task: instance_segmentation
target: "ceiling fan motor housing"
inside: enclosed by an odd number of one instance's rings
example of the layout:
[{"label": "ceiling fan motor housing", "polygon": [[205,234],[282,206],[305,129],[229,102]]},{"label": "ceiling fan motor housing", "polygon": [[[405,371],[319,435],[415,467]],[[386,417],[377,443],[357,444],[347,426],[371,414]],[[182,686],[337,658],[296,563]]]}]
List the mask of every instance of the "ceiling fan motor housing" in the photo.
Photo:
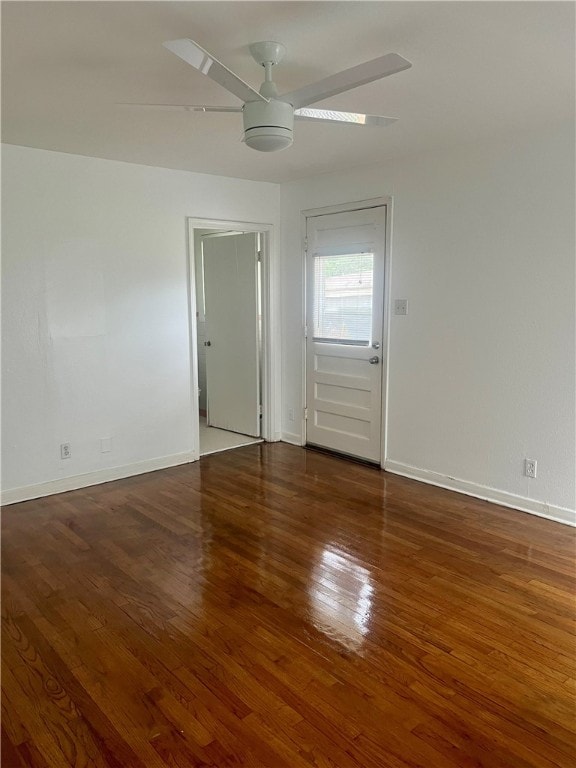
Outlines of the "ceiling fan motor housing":
[{"label": "ceiling fan motor housing", "polygon": [[253,101],[245,103],[243,110],[244,138],[246,144],[253,149],[266,152],[277,151],[289,147],[293,142],[293,134],[294,112],[293,106],[289,103],[272,99],[268,102],[260,101]]}]

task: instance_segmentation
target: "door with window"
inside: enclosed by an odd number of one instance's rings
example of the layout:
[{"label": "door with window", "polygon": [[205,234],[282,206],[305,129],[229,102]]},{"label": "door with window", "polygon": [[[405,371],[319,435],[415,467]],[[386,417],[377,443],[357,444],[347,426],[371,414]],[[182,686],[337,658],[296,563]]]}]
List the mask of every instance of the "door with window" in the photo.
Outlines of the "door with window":
[{"label": "door with window", "polygon": [[307,218],[307,246],[306,439],[307,443],[377,463],[381,462],[383,335],[386,223],[386,205],[341,213],[311,216]]}]

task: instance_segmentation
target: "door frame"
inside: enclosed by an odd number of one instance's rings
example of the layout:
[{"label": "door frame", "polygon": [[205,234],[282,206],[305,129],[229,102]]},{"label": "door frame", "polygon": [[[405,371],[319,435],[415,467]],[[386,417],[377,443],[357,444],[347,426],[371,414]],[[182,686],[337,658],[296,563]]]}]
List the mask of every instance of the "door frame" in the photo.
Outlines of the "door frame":
[{"label": "door frame", "polygon": [[273,224],[242,221],[188,217],[186,230],[187,244],[187,268],[190,364],[190,395],[193,453],[196,459],[200,458],[198,394],[198,361],[195,270],[196,260],[199,256],[194,250],[194,229],[207,229],[225,231],[233,230],[245,232],[257,232],[262,234],[261,287],[262,315],[262,337],[261,360],[262,382],[261,392],[262,402],[262,422],[261,437],[267,442],[275,442],[281,440],[280,417],[280,345],[279,288],[278,281],[276,233]]},{"label": "door frame", "polygon": [[339,213],[346,213],[369,208],[384,207],[386,219],[384,251],[384,289],[382,343],[382,402],[381,425],[381,451],[380,466],[383,470],[387,455],[387,437],[389,381],[390,325],[389,319],[390,311],[392,223],[393,215],[393,197],[388,195],[380,197],[310,209],[301,210],[302,276],[303,291],[302,296],[303,313],[302,332],[302,400],[303,406],[301,430],[303,445],[306,445],[307,433],[307,421],[305,416],[307,404],[307,313],[308,284],[307,275],[307,222],[308,218]]}]

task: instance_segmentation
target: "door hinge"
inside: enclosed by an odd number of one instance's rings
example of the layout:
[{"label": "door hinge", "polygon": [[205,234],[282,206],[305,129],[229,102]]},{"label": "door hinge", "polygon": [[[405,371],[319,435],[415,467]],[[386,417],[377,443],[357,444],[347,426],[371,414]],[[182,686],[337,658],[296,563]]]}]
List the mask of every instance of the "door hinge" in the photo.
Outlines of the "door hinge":
[{"label": "door hinge", "polygon": [[258,262],[262,262],[262,251],[258,251],[257,254],[257,258]]},{"label": "door hinge", "polygon": [[308,251],[308,239],[309,238],[305,237],[304,242],[304,251],[307,255]]},{"label": "door hinge", "polygon": [[307,338],[308,336],[308,327],[306,324],[304,327],[304,337]]},{"label": "door hinge", "polygon": [[258,413],[261,418],[263,414],[263,406],[260,404],[258,407]]},{"label": "door hinge", "polygon": [[304,408],[304,420],[307,420],[308,418],[308,408]]}]

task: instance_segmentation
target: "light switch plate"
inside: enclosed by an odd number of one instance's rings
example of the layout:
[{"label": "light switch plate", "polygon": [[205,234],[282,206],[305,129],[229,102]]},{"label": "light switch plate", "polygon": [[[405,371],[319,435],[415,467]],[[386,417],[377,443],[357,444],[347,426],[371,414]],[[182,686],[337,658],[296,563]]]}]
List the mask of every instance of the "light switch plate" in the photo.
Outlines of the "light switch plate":
[{"label": "light switch plate", "polygon": [[407,303],[408,305],[407,299],[394,299],[394,315],[407,315]]}]

